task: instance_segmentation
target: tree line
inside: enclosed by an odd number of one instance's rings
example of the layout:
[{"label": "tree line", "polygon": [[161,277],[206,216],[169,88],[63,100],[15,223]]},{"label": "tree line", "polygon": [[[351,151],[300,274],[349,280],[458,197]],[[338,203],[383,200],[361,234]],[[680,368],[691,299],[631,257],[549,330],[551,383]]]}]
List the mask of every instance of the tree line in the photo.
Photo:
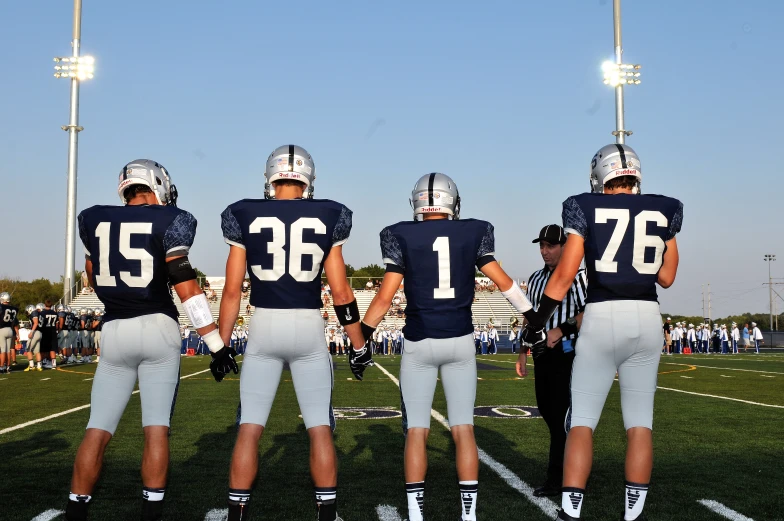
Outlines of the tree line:
[{"label": "tree line", "polygon": [[[28,317],[25,308],[30,304],[34,305],[45,302],[47,299],[54,303],[59,302],[63,295],[63,285],[62,281],[54,283],[47,279],[43,278],[36,279],[32,281],[23,281],[6,278],[0,278],[0,293],[7,292],[11,295],[11,304],[19,308],[19,318],[25,321]],[[79,280],[80,274],[73,280]]]}]

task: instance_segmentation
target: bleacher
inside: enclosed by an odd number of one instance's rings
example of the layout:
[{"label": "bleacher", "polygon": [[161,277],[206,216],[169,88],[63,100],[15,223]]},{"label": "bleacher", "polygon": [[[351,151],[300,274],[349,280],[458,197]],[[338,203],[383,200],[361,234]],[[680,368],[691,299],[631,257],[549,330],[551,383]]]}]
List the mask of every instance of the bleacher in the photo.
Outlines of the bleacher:
[{"label": "bleacher", "polygon": [[[492,320],[497,327],[504,328],[508,325],[512,316],[519,316],[503,295],[499,292],[480,291],[475,293],[475,300],[472,306],[472,320],[474,325],[484,326]],[[98,308],[103,309],[103,305],[95,293],[80,293],[70,306],[75,309],[85,308],[94,309]],[[354,290],[361,316],[365,313],[375,295],[375,291],[359,290]],[[218,319],[223,287],[213,282],[211,286],[215,292],[218,299],[214,302],[210,302],[210,306],[214,319]],[[402,328],[405,322],[403,318],[387,316],[382,323],[383,327],[393,327]],[[190,326],[189,320],[183,309],[182,304],[175,292],[174,301],[178,309],[180,323]],[[246,314],[246,309],[249,303],[249,299],[243,298],[240,303],[240,316],[245,318],[246,324],[255,310],[252,306],[250,314]],[[334,307],[331,305],[320,310],[322,314],[326,310],[329,316],[328,323],[337,324]]]}]

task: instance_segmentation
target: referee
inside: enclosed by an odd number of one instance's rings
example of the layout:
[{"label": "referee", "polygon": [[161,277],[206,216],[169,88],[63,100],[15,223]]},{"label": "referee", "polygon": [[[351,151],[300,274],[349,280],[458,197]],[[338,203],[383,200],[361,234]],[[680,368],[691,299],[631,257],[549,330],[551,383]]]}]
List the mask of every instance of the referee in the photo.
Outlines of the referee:
[{"label": "referee", "polygon": [[[585,269],[579,269],[569,292],[546,325],[547,341],[531,348],[535,372],[535,390],[538,408],[550,431],[550,442],[549,461],[545,483],[533,492],[537,497],[560,495],[563,472],[564,451],[566,441],[565,420],[570,404],[570,385],[576,337],[584,310],[587,282]],[[553,224],[544,227],[533,243],[538,243],[545,267],[531,275],[528,281],[528,297],[536,310],[552,273],[559,264],[566,239],[562,226]],[[527,374],[526,363],[528,354],[522,349],[516,364],[517,374],[524,378]]]}]

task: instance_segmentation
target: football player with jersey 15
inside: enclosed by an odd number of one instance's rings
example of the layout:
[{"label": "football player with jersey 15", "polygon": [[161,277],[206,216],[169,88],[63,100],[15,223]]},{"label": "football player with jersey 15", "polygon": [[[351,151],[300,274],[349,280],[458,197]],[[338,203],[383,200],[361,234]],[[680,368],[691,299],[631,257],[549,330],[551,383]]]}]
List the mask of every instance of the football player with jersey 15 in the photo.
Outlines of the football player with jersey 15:
[{"label": "football player with jersey 15", "polygon": [[659,195],[641,195],[641,160],[628,145],[612,144],[602,148],[593,156],[590,179],[592,192],[568,198],[563,205],[563,225],[568,237],[562,259],[549,281],[538,309],[527,314],[528,324],[523,334],[527,342],[535,343],[542,337],[541,328],[568,291],[584,257],[588,276],[586,307],[581,329],[580,346],[574,361],[571,388],[572,407],[566,421],[569,431],[566,445],[561,509],[557,515],[560,520],[579,520],[593,456],[593,434],[617,371],[621,394],[621,406],[627,435],[626,484],[623,520],[645,520],[643,511],[653,464],[652,426],[654,397],[662,342],[662,327],[656,284],[666,289],[674,283],[679,260],[676,236],[682,226],[683,206],[679,200]]},{"label": "football player with jersey 15", "polygon": [[230,245],[220,312],[220,332],[224,342],[229,342],[238,314],[246,270],[250,275],[250,304],[257,309],[251,319],[240,379],[239,429],[232,458],[229,482],[228,521],[248,520],[251,489],[256,478],[259,444],[280,380],[284,363],[288,364],[311,447],[311,472],[319,521],[337,520],[337,459],[332,436],[334,421],[331,402],[333,380],[332,361],[326,346],[323,320],[319,312],[321,305],[321,276],[324,271],[331,291],[337,318],[359,351],[351,355],[366,364],[372,363],[359,324],[359,310],[352,290],[347,281],[342,246],[348,240],[352,224],[352,213],[345,205],[329,200],[313,199],[315,174],[314,160],[304,148],[294,145],[284,145],[274,150],[267,159],[265,171],[265,199],[241,199],[222,212],[223,239]]},{"label": "football player with jersey 15", "polygon": [[10,373],[10,367],[15,360],[16,352],[14,348],[15,341],[18,337],[18,324],[17,320],[18,308],[11,304],[11,295],[5,291],[0,294],[0,374],[6,373]]},{"label": "football player with jersey 15", "polygon": [[368,338],[384,318],[404,278],[406,302],[403,351],[400,372],[400,385],[403,415],[403,427],[406,434],[404,465],[409,517],[409,521],[422,521],[427,463],[426,446],[430,428],[431,409],[439,370],[446,397],[450,430],[455,443],[459,492],[461,500],[461,520],[475,520],[478,483],[478,452],[474,436],[473,419],[477,377],[471,307],[475,289],[475,274],[477,268],[493,281],[521,314],[531,309],[531,303],[495,259],[494,227],[486,221],[460,218],[460,197],[455,181],[442,173],[431,173],[417,180],[411,198],[415,219],[388,226],[380,234],[382,257],[387,269],[381,286],[363,318],[362,325],[364,336]]},{"label": "football player with jersey 15", "polygon": [[[145,440],[142,461],[142,521],[162,520],[169,457],[169,429],[179,382],[180,340],[177,311],[170,288],[177,293],[190,320],[213,354],[213,366],[218,360],[221,366],[213,371],[217,381],[231,369],[237,370],[232,350],[223,344],[212,316],[210,308],[187,256],[195,237],[196,221],[191,214],[176,207],[177,192],[166,169],[157,162],[144,159],[128,163],[119,174],[118,194],[124,206],[93,206],[78,215],[79,234],[85,249],[85,271],[105,309],[102,328],[103,358],[96,371],[92,387],[90,419],[75,460],[70,495],[65,514],[67,521],[84,521],[101,468],[104,452],[116,429],[138,378]],[[96,323],[93,310],[84,309],[80,318],[86,332]]]}]

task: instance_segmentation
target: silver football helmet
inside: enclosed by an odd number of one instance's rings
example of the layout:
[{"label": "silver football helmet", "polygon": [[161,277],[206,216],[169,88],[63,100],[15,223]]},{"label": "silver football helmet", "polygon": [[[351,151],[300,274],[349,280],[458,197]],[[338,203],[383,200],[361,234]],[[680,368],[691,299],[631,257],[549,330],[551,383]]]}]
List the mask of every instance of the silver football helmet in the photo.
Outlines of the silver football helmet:
[{"label": "silver football helmet", "polygon": [[80,315],[87,315],[88,313],[88,309],[86,308],[81,308],[79,312]]},{"label": "silver football helmet", "polygon": [[35,305],[35,309],[40,312],[41,311],[43,311],[45,307],[43,303],[38,303]]},{"label": "silver football helmet", "polygon": [[100,316],[102,314],[102,310],[98,308],[97,308],[93,310],[93,315],[96,316]]},{"label": "silver football helmet", "polygon": [[0,303],[4,303],[5,304],[10,303],[11,299],[11,295],[7,292],[3,292],[1,293],[0,294]]},{"label": "silver football helmet", "polygon": [[304,148],[296,145],[284,145],[275,149],[268,157],[265,169],[265,199],[275,199],[275,190],[271,183],[281,180],[293,180],[303,183],[306,187],[305,198],[313,198],[314,184],[316,177],[315,165],[311,156]]},{"label": "silver football helmet", "polygon": [[57,305],[56,310],[58,313],[67,311],[66,310],[66,308],[64,305],[61,304]]},{"label": "silver football helmet", "polygon": [[28,315],[29,315],[36,310],[34,309],[36,309],[34,305],[28,305],[25,310]]},{"label": "silver football helmet", "polygon": [[459,219],[460,205],[460,196],[455,182],[447,175],[440,173],[430,173],[420,178],[415,185],[410,201],[412,207],[414,211],[414,220],[422,221],[424,214],[433,213],[446,213],[454,220]]},{"label": "silver football helmet", "polygon": [[118,194],[123,204],[126,204],[124,193],[127,188],[136,184],[141,184],[150,188],[155,194],[159,204],[171,206],[176,206],[178,195],[176,187],[172,184],[170,175],[166,169],[161,165],[154,161],[146,159],[139,159],[131,162],[124,166],[119,175]]},{"label": "silver football helmet", "polygon": [[641,180],[642,176],[639,157],[632,148],[624,144],[611,144],[603,147],[595,154],[591,162],[590,184],[592,193],[603,193],[604,185],[609,181],[618,177],[627,176],[637,177],[637,184],[633,191],[635,193],[640,193]]}]

